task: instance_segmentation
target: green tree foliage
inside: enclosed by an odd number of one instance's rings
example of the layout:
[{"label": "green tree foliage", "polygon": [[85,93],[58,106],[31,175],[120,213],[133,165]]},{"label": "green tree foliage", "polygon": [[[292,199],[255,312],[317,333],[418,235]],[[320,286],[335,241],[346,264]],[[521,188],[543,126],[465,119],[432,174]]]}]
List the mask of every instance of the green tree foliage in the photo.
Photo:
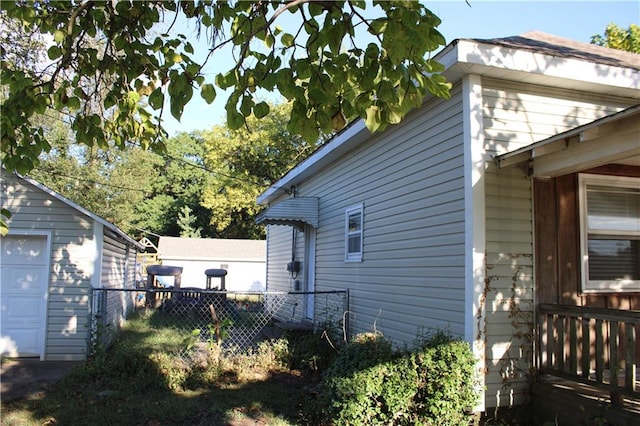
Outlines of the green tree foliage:
[{"label": "green tree foliage", "polygon": [[260,238],[264,236],[264,228],[253,223],[253,219],[260,209],[256,202],[256,197],[314,149],[317,145],[289,132],[285,124],[291,107],[288,103],[270,107],[271,115],[259,120],[254,117],[247,118],[247,126],[233,131],[225,126],[215,126],[212,130],[201,133],[206,149],[205,163],[208,170],[215,171],[203,194],[202,205],[211,211],[211,224],[223,238]]},{"label": "green tree foliage", "polygon": [[203,139],[196,134],[181,133],[175,137],[168,139],[166,143],[166,152],[156,156],[154,173],[150,175],[151,188],[145,199],[136,206],[136,222],[138,227],[159,234],[173,236],[179,236],[184,229],[179,225],[178,219],[185,205],[190,209],[190,215],[194,218],[190,225],[195,229],[202,229],[202,237],[216,237],[215,231],[209,226],[211,213],[200,205],[204,190],[209,184],[211,173],[204,165],[205,147]]},{"label": "green tree foliage", "polygon": [[181,212],[190,211],[186,217],[191,227],[191,236],[208,225],[210,214],[199,204],[210,173],[203,168],[203,148],[202,141],[186,134],[167,140],[167,151],[161,155],[131,145],[125,150],[113,149],[107,150],[75,144],[71,141],[64,123],[59,122],[58,135],[49,153],[42,155],[38,166],[31,171],[30,176],[73,201],[112,222],[130,234],[138,234],[144,230],[159,234],[177,236],[185,230],[186,222],[180,222]]},{"label": "green tree foliage", "polygon": [[115,224],[127,232],[135,234],[137,218],[136,208],[147,197],[151,190],[151,184],[158,172],[156,167],[160,159],[157,155],[134,147],[124,150],[102,150],[95,147],[78,146],[66,138],[58,138],[49,153],[43,154],[37,167],[31,170],[30,176],[73,201]]},{"label": "green tree foliage", "polygon": [[620,27],[614,23],[610,23],[605,29],[604,34],[591,36],[591,43],[597,45],[626,51],[634,53],[640,53],[640,25],[632,24],[626,29]]},{"label": "green tree foliage", "polygon": [[181,230],[180,237],[189,238],[201,238],[201,228],[193,228],[197,218],[191,215],[192,211],[189,206],[186,205],[181,208],[178,219],[177,223]]},{"label": "green tree foliage", "polygon": [[[243,127],[250,117],[262,118],[270,112],[269,105],[256,99],[257,90],[278,91],[293,104],[287,130],[313,141],[323,132],[342,128],[351,117],[363,117],[371,131],[399,122],[410,109],[420,105],[426,92],[447,98],[450,86],[439,73],[444,68],[429,56],[446,42],[436,28],[441,21],[422,4],[415,1],[332,1],[282,0],[265,2],[192,0],[100,1],[45,1],[18,0],[0,2],[0,8],[8,19],[31,31],[35,29],[52,41],[47,50],[48,61],[31,68],[7,55],[3,45],[1,85],[7,91],[1,106],[0,134],[2,162],[8,170],[26,173],[37,165],[40,154],[51,149],[50,136],[34,117],[51,108],[64,114],[78,143],[104,150],[127,148],[130,144],[162,151],[165,147],[165,135],[160,125],[166,99],[171,114],[179,120],[185,106],[197,91],[208,102],[212,102],[219,90],[232,89],[226,104],[228,126],[234,131]],[[175,21],[181,17],[197,22],[199,30],[208,36],[211,47],[204,61],[196,62],[194,47],[187,36],[176,33]],[[214,60],[224,46],[232,46],[236,61],[234,67],[210,80],[202,71],[205,61]],[[286,14],[296,18],[297,25],[289,31],[279,27],[281,17]],[[161,21],[167,25],[166,31],[158,32]],[[362,34],[372,41],[360,42]]]}]

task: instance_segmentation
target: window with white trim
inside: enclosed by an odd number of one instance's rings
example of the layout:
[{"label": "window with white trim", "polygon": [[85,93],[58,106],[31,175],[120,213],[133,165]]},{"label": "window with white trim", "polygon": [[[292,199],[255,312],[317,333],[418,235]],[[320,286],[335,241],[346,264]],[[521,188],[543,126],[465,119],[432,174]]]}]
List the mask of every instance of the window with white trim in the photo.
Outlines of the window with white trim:
[{"label": "window with white trim", "polygon": [[609,292],[640,291],[640,178],[601,175],[579,174],[579,192],[582,275],[583,290],[589,292]]},{"label": "window with white trim", "polygon": [[346,209],[345,214],[345,261],[350,262],[355,262],[362,261],[363,243],[363,205],[359,204]]}]

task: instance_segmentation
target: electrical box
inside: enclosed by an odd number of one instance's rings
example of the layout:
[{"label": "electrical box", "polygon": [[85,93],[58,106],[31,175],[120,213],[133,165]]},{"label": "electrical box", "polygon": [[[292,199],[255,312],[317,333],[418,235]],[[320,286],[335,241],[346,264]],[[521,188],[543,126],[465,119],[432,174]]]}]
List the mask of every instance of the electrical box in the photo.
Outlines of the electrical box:
[{"label": "electrical box", "polygon": [[291,273],[298,273],[300,270],[300,262],[298,261],[292,261],[287,264],[287,268],[285,269]]}]

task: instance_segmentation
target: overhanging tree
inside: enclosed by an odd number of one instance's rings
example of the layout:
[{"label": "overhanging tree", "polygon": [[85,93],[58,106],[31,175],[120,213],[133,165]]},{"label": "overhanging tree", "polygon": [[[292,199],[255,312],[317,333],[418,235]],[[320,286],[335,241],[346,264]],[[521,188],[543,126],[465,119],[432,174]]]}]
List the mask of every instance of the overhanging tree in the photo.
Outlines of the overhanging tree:
[{"label": "overhanging tree", "polygon": [[[67,113],[77,142],[106,149],[112,146],[124,148],[130,142],[155,149],[164,149],[164,133],[160,125],[166,98],[171,114],[178,119],[196,91],[208,102],[212,102],[220,89],[232,89],[226,105],[228,127],[235,129],[242,127],[250,116],[261,118],[269,113],[269,105],[254,98],[258,89],[277,90],[293,105],[287,129],[312,141],[322,132],[340,129],[353,117],[363,117],[372,132],[399,122],[410,109],[419,105],[426,93],[447,97],[450,87],[439,73],[443,67],[428,56],[446,42],[436,28],[441,21],[423,5],[414,1],[326,1],[292,0],[250,2],[238,1],[178,1],[158,0],[136,1],[41,1],[19,0],[0,2],[0,6],[7,18],[49,36],[48,61],[35,73],[7,60],[3,49],[1,82],[7,94],[2,100],[1,141],[2,164],[9,170],[26,173],[37,164],[40,153],[50,149],[48,135],[33,117],[51,108]],[[200,30],[209,37],[210,48],[206,60],[215,60],[216,54],[224,45],[233,45],[236,66],[208,81],[202,71],[204,63],[194,61],[194,46],[184,34],[175,34],[172,24],[180,14],[196,22]],[[296,15],[298,24],[290,32],[277,26],[283,13]],[[170,22],[169,30],[161,35],[156,32],[159,22]],[[371,41],[359,46],[361,34],[367,34]],[[366,8],[373,9],[375,18],[365,16]]]},{"label": "overhanging tree", "polygon": [[[210,104],[219,90],[232,89],[226,104],[227,124],[232,130],[241,128],[250,117],[262,118],[269,114],[270,106],[255,97],[261,89],[280,92],[292,105],[287,131],[314,142],[321,133],[342,129],[351,118],[362,117],[372,132],[401,121],[409,110],[420,105],[428,92],[436,96],[448,97],[450,86],[441,74],[443,67],[429,56],[446,42],[437,29],[440,19],[418,1],[341,1],[283,0],[254,2],[198,0],[94,1],[90,0],[44,1],[17,0],[0,2],[3,18],[49,41],[47,60],[35,65],[29,61],[16,61],[5,45],[0,48],[2,96],[0,123],[0,160],[6,170],[26,174],[38,164],[40,155],[51,150],[50,136],[39,118],[50,109],[65,116],[77,143],[106,150],[135,146],[164,152],[166,135],[161,125],[165,103],[176,120],[180,118],[185,106],[197,91]],[[175,24],[180,16],[196,22],[200,32],[208,37],[210,47],[204,61],[196,62],[194,48],[187,36],[175,32]],[[203,72],[204,65],[226,45],[232,46],[236,65],[209,81]],[[295,16],[298,24],[287,32],[277,25],[284,14]],[[0,213],[0,232],[7,232],[4,220],[10,213],[3,209]],[[168,30],[159,34],[157,29],[160,22],[168,23]]]}]

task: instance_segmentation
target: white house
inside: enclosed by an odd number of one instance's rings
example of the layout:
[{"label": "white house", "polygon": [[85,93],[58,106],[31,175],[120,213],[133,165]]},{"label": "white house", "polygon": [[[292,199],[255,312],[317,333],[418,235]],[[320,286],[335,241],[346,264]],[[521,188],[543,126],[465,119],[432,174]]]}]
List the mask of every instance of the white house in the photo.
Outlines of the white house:
[{"label": "white house", "polygon": [[[526,403],[541,353],[536,354],[538,293],[544,294],[544,302],[582,308],[600,307],[633,310],[640,310],[640,277],[637,269],[640,235],[640,135],[638,113],[640,98],[640,55],[578,42],[534,31],[520,36],[489,40],[459,39],[449,44],[436,57],[446,68],[445,75],[453,85],[450,100],[431,98],[399,124],[379,134],[369,134],[361,119],[352,123],[259,196],[258,202],[266,208],[256,221],[267,225],[267,288],[290,290],[297,279],[304,290],[350,289],[351,334],[375,329],[399,344],[410,343],[425,329],[446,329],[472,343],[484,389],[480,409]],[[604,246],[611,248],[623,274],[611,275],[601,264],[608,259],[592,253],[590,244],[597,239],[585,226],[596,200],[617,209],[627,204],[614,230],[603,225]],[[300,273],[295,279],[284,267],[293,258],[300,262]],[[626,258],[607,243],[609,239],[635,252]],[[582,372],[585,378],[594,361],[583,356]],[[309,321],[316,315],[312,308],[303,311]],[[600,191],[600,199],[589,192],[593,187]],[[626,348],[632,353],[633,340]],[[587,274],[597,269],[595,278]]]},{"label": "white house", "polygon": [[[225,283],[227,291],[264,291],[266,276],[266,240],[232,239],[184,238],[161,236],[158,242],[158,257],[163,265],[182,267],[181,286],[186,287],[206,288],[206,279],[205,270],[210,269],[226,269]],[[162,283],[173,284],[173,278],[166,280],[160,279]],[[218,285],[220,278],[212,278],[213,285]]]},{"label": "white house", "polygon": [[133,307],[133,295],[129,293],[111,293],[103,298],[92,299],[93,290],[103,288],[135,288],[136,253],[144,248],[117,227],[34,180],[9,173],[2,169],[0,177],[1,193],[1,207],[9,210],[13,216],[8,220],[9,234],[1,239],[0,259],[1,297],[1,325],[0,352],[3,356],[38,357],[42,360],[84,360],[87,354],[95,309],[102,308],[102,324],[118,326]]}]

